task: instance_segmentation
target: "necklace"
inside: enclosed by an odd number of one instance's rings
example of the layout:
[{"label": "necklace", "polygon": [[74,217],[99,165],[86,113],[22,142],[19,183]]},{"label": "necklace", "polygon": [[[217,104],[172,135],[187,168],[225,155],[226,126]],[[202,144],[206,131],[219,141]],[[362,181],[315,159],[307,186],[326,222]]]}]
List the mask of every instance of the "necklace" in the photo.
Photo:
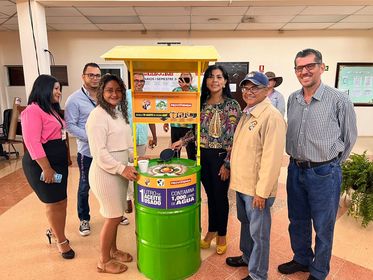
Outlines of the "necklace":
[{"label": "necklace", "polygon": [[212,109],[212,117],[209,126],[208,132],[209,136],[213,137],[214,138],[220,138],[221,134],[222,134],[222,130],[220,116],[221,110],[218,106],[214,106]]}]

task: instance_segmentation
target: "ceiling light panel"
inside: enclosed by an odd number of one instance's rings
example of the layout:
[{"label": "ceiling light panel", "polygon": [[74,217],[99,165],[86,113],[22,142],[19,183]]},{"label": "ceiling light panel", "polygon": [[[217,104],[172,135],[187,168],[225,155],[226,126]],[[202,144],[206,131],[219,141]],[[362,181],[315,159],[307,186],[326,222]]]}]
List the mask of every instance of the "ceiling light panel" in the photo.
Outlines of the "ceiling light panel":
[{"label": "ceiling light panel", "polygon": [[278,30],[285,24],[281,23],[242,23],[238,25],[237,30]]},{"label": "ceiling light panel", "polygon": [[221,15],[244,15],[247,9],[248,8],[242,7],[192,7],[191,15],[212,15],[216,16]]},{"label": "ceiling light panel", "polygon": [[372,29],[373,27],[373,23],[337,23],[327,28],[330,29]]},{"label": "ceiling light panel", "polygon": [[242,17],[241,15],[233,16],[219,16],[211,15],[208,15],[204,16],[191,16],[191,20],[192,24],[203,24],[211,23],[211,21],[215,21],[218,24],[228,23],[232,23],[237,24],[241,22]]},{"label": "ceiling light panel", "polygon": [[46,7],[45,12],[47,17],[55,17],[64,16],[68,17],[77,16],[81,16],[81,14],[77,9],[68,7]]},{"label": "ceiling light panel", "polygon": [[90,23],[88,19],[82,16],[78,17],[65,17],[59,16],[61,17],[48,17],[46,18],[47,24],[54,23],[66,23],[68,20],[68,23],[73,24],[77,24],[84,23],[88,24]]},{"label": "ceiling light panel", "polygon": [[361,9],[364,6],[309,6],[299,14],[304,15],[345,15],[353,13]]},{"label": "ceiling light panel", "polygon": [[232,31],[236,29],[237,24],[192,24],[191,27],[192,30],[230,30]]},{"label": "ceiling light panel", "polygon": [[334,23],[339,21],[345,17],[344,15],[301,15],[294,17],[291,21],[291,22],[298,23],[318,23],[322,22],[326,23],[327,22]]},{"label": "ceiling light panel", "polygon": [[131,7],[82,7],[78,7],[79,11],[83,14],[87,16],[135,16],[136,14],[135,10]]},{"label": "ceiling light panel", "polygon": [[263,16],[252,16],[255,23],[283,23],[288,22],[294,18],[294,16],[293,15],[289,16],[267,16],[261,15]]},{"label": "ceiling light panel", "polygon": [[190,7],[134,7],[135,10],[138,15],[158,16],[165,15],[171,15],[175,16],[180,15],[190,15]]},{"label": "ceiling light panel", "polygon": [[349,22],[354,23],[352,22],[363,23],[372,23],[373,21],[373,15],[352,15],[347,17],[340,21],[343,22]]},{"label": "ceiling light panel", "polygon": [[283,7],[250,7],[248,11],[247,10],[246,15],[276,15],[280,16],[281,15],[296,15],[298,14],[305,9],[305,6],[287,6]]},{"label": "ceiling light panel", "polygon": [[135,31],[144,30],[144,28],[143,24],[97,24],[97,27],[101,29],[101,30],[110,31]]},{"label": "ceiling light panel", "polygon": [[142,23],[165,23],[169,24],[178,23],[190,23],[190,16],[161,16],[163,17],[157,16],[139,16],[140,19]]},{"label": "ceiling light panel", "polygon": [[98,24],[137,24],[141,23],[140,19],[136,16],[91,16],[87,18],[93,23]]},{"label": "ceiling light panel", "polygon": [[69,24],[64,23],[66,24],[49,24],[50,26],[58,31],[97,31],[99,30],[95,25],[91,24],[73,24],[67,23]]},{"label": "ceiling light panel", "polygon": [[148,30],[188,30],[190,29],[190,25],[188,24],[171,24],[173,25],[167,24],[144,24],[147,31]]},{"label": "ceiling light panel", "polygon": [[286,30],[316,30],[325,29],[332,25],[330,24],[332,23],[288,23],[281,29]]}]

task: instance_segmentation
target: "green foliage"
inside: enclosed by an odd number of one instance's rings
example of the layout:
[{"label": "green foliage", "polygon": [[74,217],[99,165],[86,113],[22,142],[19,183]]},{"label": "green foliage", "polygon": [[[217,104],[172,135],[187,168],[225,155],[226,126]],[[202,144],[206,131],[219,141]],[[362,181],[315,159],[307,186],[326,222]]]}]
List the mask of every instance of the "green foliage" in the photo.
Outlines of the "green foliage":
[{"label": "green foliage", "polygon": [[373,163],[367,158],[366,151],[362,154],[352,154],[348,160],[342,164],[342,171],[343,177],[341,194],[351,195],[351,204],[348,210],[348,214],[356,218],[361,218],[362,227],[366,227],[373,219]]}]

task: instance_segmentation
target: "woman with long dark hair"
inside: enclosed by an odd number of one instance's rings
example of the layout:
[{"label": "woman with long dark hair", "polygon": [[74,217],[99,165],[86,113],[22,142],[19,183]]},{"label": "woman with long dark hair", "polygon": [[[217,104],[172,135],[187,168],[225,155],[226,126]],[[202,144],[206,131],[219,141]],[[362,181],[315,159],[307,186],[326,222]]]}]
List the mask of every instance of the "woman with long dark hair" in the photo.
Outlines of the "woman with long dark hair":
[{"label": "woman with long dark hair", "polygon": [[[210,247],[211,242],[216,236],[216,252],[220,255],[225,253],[227,249],[226,237],[229,207],[228,194],[230,171],[230,152],[233,142],[233,136],[241,114],[241,110],[237,101],[232,98],[229,86],[229,79],[228,74],[222,66],[218,65],[211,65],[205,70],[201,91],[201,106],[200,133],[201,137],[200,141],[201,153],[201,179],[207,195],[208,201],[208,231],[200,244],[202,249],[206,249]],[[179,148],[195,138],[191,132],[173,144],[173,148]]]},{"label": "woman with long dark hair", "polygon": [[46,205],[46,214],[50,227],[47,231],[47,236],[50,244],[52,236],[56,240],[58,249],[64,259],[74,259],[75,253],[71,248],[68,240],[65,235],[65,231],[67,200],[67,192],[68,164],[65,126],[65,122],[61,113],[60,106],[61,93],[62,87],[60,83],[55,77],[48,75],[40,75],[35,81],[30,95],[28,99],[28,106],[21,114],[21,120],[23,137],[24,143],[27,149],[23,158],[22,164],[25,175],[30,185],[38,197]]},{"label": "woman with long dark hair", "polygon": [[104,224],[100,234],[100,256],[97,266],[98,272],[113,273],[121,273],[127,270],[127,266],[122,262],[130,262],[134,259],[129,253],[119,250],[116,242],[118,226],[122,219],[122,216],[127,207],[127,200],[126,200],[128,184],[129,180],[136,180],[137,173],[135,168],[128,165],[128,150],[132,145],[132,133],[129,125],[128,118],[126,95],[125,93],[126,89],[122,79],[114,75],[106,74],[101,79],[97,94],[97,106],[89,115],[86,125],[86,129],[91,152],[93,160],[89,172],[89,178],[91,189],[99,202],[101,215],[105,218]]}]

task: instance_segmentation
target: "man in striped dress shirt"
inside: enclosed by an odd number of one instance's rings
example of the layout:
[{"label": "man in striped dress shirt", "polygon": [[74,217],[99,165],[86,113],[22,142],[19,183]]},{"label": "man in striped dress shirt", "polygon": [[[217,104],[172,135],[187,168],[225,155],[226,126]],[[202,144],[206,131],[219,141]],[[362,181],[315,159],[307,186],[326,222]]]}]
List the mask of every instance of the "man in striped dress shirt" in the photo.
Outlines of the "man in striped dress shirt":
[{"label": "man in striped dress shirt", "polygon": [[[322,83],[321,76],[325,69],[321,53],[313,49],[306,49],[297,53],[295,60],[295,73],[303,88],[290,95],[287,106],[288,118],[288,127],[286,139],[286,151],[290,156],[287,183],[289,230],[291,245],[294,255],[292,261],[279,265],[278,270],[284,274],[291,274],[299,271],[310,272],[308,280],[324,280],[329,273],[334,229],[340,194],[342,176],[340,163],[347,159],[357,138],[356,118],[353,106],[347,94]],[[316,234],[314,251],[312,249],[312,223]]]}]

